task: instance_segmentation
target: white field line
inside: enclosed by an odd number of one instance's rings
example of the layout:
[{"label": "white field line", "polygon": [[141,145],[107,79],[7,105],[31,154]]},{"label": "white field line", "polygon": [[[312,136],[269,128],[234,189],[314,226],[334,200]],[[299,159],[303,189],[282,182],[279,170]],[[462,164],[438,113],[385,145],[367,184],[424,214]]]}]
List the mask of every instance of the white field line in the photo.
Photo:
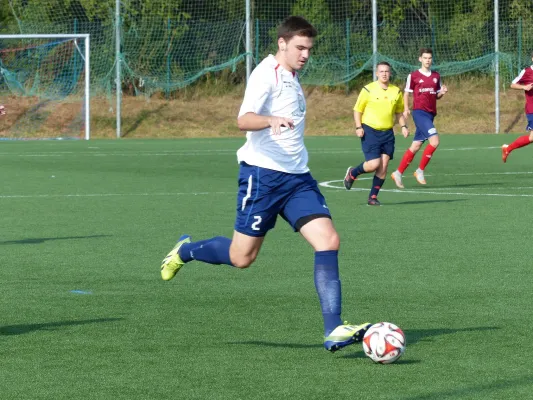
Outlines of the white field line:
[{"label": "white field line", "polygon": [[[464,173],[442,174],[438,174],[434,175],[430,174],[423,174],[427,177],[436,176],[476,176],[499,175],[526,175],[533,174],[533,171],[519,171],[515,172],[498,172],[476,173]],[[374,176],[364,176],[360,178],[358,176],[357,180],[372,180]],[[330,181],[324,182],[322,183],[333,182],[343,182],[343,180],[334,180]],[[412,178],[414,181],[414,177],[408,175],[403,178]],[[334,187],[336,188],[340,188],[342,187]]]},{"label": "white field line", "polygon": [[[141,151],[129,152],[125,151],[121,152],[81,151],[66,151],[62,152],[58,151],[29,153],[0,152],[0,157],[7,157],[11,156],[20,157],[51,157],[74,156],[93,156],[104,157],[108,156],[117,157],[163,156],[170,156],[174,155],[183,156],[223,155],[236,155],[237,147],[230,149],[215,149],[211,150],[207,149],[203,150],[196,149],[186,150],[173,150]],[[330,149],[324,150],[318,149],[314,150],[312,149],[308,150],[310,154],[348,154],[357,153],[357,149],[348,150],[345,148],[339,148],[337,149]],[[463,148],[440,148],[439,151],[460,151],[483,150],[489,150],[498,149],[501,147],[467,147]]]},{"label": "white field line", "polygon": [[[423,194],[446,195],[469,196],[496,197],[533,197],[533,194],[509,193],[480,193],[449,191],[450,192],[442,191],[435,191],[431,189],[419,189],[421,190],[413,189],[381,189],[382,192],[402,193],[409,194]],[[320,182],[319,185],[326,188],[341,190],[347,190],[342,186],[337,186],[332,184],[344,182],[341,180],[334,180],[332,181]],[[350,191],[358,192],[359,191],[363,191],[367,192],[370,188],[354,188]],[[452,188],[448,188],[448,190],[454,190],[453,186]]]},{"label": "white field line", "polygon": [[109,193],[77,194],[46,194],[24,195],[0,195],[0,199],[10,199],[39,198],[43,199],[50,198],[75,198],[98,197],[122,197],[145,196],[195,196],[218,195],[236,195],[236,192],[161,192],[159,193]]}]

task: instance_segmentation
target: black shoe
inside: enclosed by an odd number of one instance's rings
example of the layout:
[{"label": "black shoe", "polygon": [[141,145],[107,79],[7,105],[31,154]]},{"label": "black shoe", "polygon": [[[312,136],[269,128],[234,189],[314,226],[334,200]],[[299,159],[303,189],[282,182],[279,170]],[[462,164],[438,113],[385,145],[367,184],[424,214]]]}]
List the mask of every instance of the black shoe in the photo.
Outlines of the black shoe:
[{"label": "black shoe", "polygon": [[344,188],[345,186],[346,190],[350,190],[355,180],[356,179],[353,179],[350,172],[352,168],[353,167],[348,167],[344,180]]},{"label": "black shoe", "polygon": [[377,198],[375,196],[368,199],[368,203],[367,204],[371,206],[381,206],[381,204]]}]

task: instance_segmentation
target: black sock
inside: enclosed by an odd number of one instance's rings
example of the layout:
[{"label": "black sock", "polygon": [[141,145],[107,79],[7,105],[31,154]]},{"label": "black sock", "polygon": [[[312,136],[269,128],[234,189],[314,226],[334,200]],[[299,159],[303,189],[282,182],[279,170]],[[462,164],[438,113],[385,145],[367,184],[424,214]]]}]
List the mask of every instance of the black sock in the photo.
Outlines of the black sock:
[{"label": "black sock", "polygon": [[380,178],[375,175],[373,179],[373,182],[369,197],[372,198],[378,197],[377,196],[385,180]]}]

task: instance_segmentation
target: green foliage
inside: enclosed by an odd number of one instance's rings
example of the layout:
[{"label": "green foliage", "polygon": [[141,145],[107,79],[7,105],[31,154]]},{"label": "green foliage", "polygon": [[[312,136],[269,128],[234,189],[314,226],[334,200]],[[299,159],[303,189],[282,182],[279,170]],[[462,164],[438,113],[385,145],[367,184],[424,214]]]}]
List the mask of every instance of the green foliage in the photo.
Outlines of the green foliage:
[{"label": "green foliage", "polygon": [[[120,21],[124,79],[131,84],[143,80],[145,92],[178,90],[207,74],[228,68],[233,71],[245,57],[245,0],[121,0]],[[378,16],[378,56],[391,62],[397,77],[401,78],[418,65],[418,48],[433,47],[435,67],[449,76],[475,70],[491,73],[494,59],[494,20],[493,0],[377,0]],[[302,15],[318,28],[318,33],[311,61],[301,77],[307,84],[334,85],[345,83],[372,67],[372,0],[251,0],[252,27],[252,48],[257,62],[269,53],[277,52],[276,26],[288,15]],[[92,76],[97,89],[108,91],[113,87],[115,40],[115,0],[2,0],[0,11],[1,31],[8,33],[90,33],[92,45]],[[530,62],[530,52],[533,48],[533,3],[529,0],[500,0],[500,50],[506,74],[511,74]]]}]

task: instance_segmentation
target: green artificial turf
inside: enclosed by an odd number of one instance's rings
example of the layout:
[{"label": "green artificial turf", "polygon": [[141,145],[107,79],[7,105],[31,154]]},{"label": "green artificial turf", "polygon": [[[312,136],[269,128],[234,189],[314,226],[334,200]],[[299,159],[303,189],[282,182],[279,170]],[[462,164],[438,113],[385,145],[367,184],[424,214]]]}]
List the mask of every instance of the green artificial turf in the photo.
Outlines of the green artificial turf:
[{"label": "green artificial turf", "polygon": [[[363,161],[359,141],[355,137],[307,138],[312,173],[322,187],[341,239],[340,263],[343,295],[343,317],[353,323],[390,321],[404,329],[408,343],[405,355],[394,365],[377,365],[365,356],[357,344],[331,355],[322,348],[322,319],[313,281],[313,249],[281,219],[268,235],[257,262],[247,270],[191,262],[170,283],[160,280],[159,263],[182,233],[190,233],[195,240],[233,233],[238,171],[235,153],[243,139],[2,142],[0,146],[0,278],[1,288],[0,347],[0,398],[7,399],[477,399],[528,398],[533,390],[531,337],[531,203],[533,195],[533,146],[515,151],[503,165],[499,147],[517,136],[495,135],[445,135],[426,172],[427,186],[419,186],[412,175],[421,153],[404,175],[405,190],[397,191],[389,176],[379,197],[383,207],[366,206],[371,180],[360,179],[349,193],[341,187],[346,168]],[[390,165],[395,169],[410,141],[398,136],[396,158]]]}]

